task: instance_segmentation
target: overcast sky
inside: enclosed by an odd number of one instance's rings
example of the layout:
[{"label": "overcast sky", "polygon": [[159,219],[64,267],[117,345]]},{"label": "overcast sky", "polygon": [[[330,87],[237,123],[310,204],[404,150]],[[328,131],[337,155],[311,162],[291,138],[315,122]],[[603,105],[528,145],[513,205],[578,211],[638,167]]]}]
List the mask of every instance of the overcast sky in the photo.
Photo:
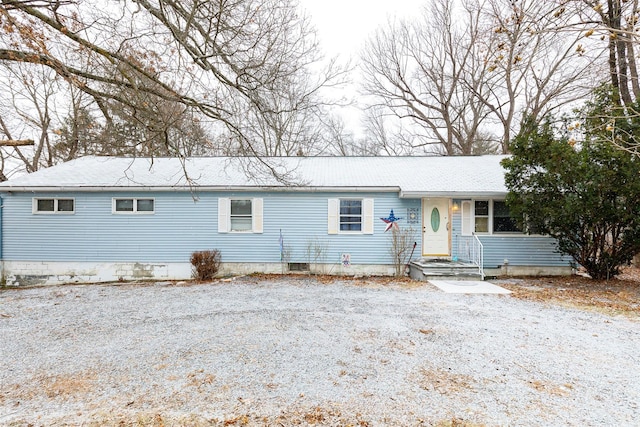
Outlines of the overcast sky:
[{"label": "overcast sky", "polygon": [[423,4],[428,0],[299,0],[302,7],[306,9],[318,31],[321,43],[329,57],[336,54],[357,55],[362,45],[369,35],[373,33],[377,27],[386,23],[389,16],[405,17],[414,16],[420,12]]},{"label": "overcast sky", "polygon": [[[414,16],[420,13],[426,0],[299,0],[302,7],[308,14],[317,30],[320,43],[327,58],[339,55],[344,60],[353,59],[352,66],[356,63],[360,51],[368,37],[374,33],[377,28],[386,24],[391,16],[400,18]],[[333,111],[340,114],[344,119],[348,129],[357,136],[363,136],[361,105],[357,105],[357,98],[356,94],[358,84],[357,77],[353,84],[341,90],[349,98],[354,98],[355,104],[350,107],[337,108]]]}]

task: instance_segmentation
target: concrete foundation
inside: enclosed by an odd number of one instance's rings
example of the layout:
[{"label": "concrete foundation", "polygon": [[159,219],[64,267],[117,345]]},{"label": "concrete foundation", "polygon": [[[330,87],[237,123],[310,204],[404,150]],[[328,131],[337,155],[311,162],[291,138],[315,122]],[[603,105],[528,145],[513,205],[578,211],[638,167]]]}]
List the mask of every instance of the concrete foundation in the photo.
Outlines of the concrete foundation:
[{"label": "concrete foundation", "polygon": [[[42,261],[2,261],[2,283],[6,286],[32,286],[55,285],[73,283],[92,283],[125,281],[188,280],[192,278],[192,267],[190,263],[129,263],[125,262],[113,263]],[[307,273],[318,274],[354,276],[374,275],[379,276],[390,276],[394,274],[394,266],[382,265],[355,265],[345,266],[341,264],[311,264]],[[224,276],[258,273],[275,274],[289,273],[287,264],[277,263],[221,263],[219,275]]]},{"label": "concrete foundation", "polygon": [[571,275],[575,273],[574,269],[569,266],[524,266],[504,265],[499,268],[489,269],[484,269],[485,277],[534,276],[562,276]]},{"label": "concrete foundation", "polygon": [[[36,286],[75,283],[92,283],[124,281],[188,280],[192,278],[192,266],[188,263],[147,263],[127,262],[111,263],[43,261],[1,261],[2,284],[6,286]],[[309,264],[309,271],[295,272],[302,274],[317,274],[355,276],[392,276],[396,273],[392,265],[384,265],[352,264],[348,266],[336,262],[336,264]],[[500,268],[484,269],[485,277],[569,275],[573,274],[572,267],[550,267],[505,265]],[[221,263],[219,276],[227,276],[257,273],[276,274],[289,274],[288,265],[280,263]]]}]

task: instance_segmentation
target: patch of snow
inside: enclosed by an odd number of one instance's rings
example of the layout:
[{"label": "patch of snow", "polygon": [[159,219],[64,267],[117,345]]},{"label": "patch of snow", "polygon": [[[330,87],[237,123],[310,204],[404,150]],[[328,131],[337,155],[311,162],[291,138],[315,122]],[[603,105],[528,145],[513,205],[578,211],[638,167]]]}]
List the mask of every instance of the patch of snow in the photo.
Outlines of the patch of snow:
[{"label": "patch of snow", "polygon": [[[638,419],[640,396],[640,372],[637,368],[640,329],[634,320],[515,299],[504,295],[459,295],[440,292],[429,285],[363,284],[346,280],[324,284],[306,276],[265,281],[248,276],[234,281],[184,286],[123,285],[77,285],[1,290],[0,297],[0,425],[66,425],[99,424],[110,416],[135,422],[148,413],[170,419],[232,420],[246,415],[275,425],[282,414],[299,413],[313,414],[321,407],[342,415],[338,424],[404,425],[433,424],[454,419],[481,425],[634,425]],[[331,424],[326,411],[311,420]]]}]

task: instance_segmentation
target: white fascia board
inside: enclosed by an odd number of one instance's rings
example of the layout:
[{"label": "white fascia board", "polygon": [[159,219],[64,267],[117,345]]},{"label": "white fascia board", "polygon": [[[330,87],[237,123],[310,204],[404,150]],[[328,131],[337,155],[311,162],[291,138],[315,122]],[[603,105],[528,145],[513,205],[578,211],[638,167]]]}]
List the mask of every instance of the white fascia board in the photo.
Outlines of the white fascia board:
[{"label": "white fascia board", "polygon": [[425,192],[415,191],[405,192],[401,191],[399,197],[402,198],[412,199],[429,198],[440,198],[463,199],[486,198],[504,198],[509,193],[505,192],[450,192],[443,191],[439,192]]},{"label": "white fascia board", "polygon": [[220,191],[255,192],[262,191],[285,192],[364,192],[368,193],[375,192],[391,192],[400,193],[400,187],[320,187],[298,186],[268,187],[257,186],[253,187],[249,186],[142,186],[57,186],[45,187],[46,186],[31,187],[17,186],[19,187],[0,187],[0,193],[23,192],[94,192],[113,191],[117,192],[140,191],[149,192],[153,191],[166,192],[191,191]]}]

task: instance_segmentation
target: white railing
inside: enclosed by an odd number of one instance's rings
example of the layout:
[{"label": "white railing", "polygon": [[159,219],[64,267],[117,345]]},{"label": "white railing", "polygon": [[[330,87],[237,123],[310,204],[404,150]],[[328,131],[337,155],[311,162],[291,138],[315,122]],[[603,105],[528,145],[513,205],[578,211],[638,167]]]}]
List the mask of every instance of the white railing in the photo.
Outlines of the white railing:
[{"label": "white railing", "polygon": [[483,258],[483,245],[475,233],[468,236],[458,236],[458,258],[460,261],[469,262],[478,267],[480,276],[484,281]]}]

